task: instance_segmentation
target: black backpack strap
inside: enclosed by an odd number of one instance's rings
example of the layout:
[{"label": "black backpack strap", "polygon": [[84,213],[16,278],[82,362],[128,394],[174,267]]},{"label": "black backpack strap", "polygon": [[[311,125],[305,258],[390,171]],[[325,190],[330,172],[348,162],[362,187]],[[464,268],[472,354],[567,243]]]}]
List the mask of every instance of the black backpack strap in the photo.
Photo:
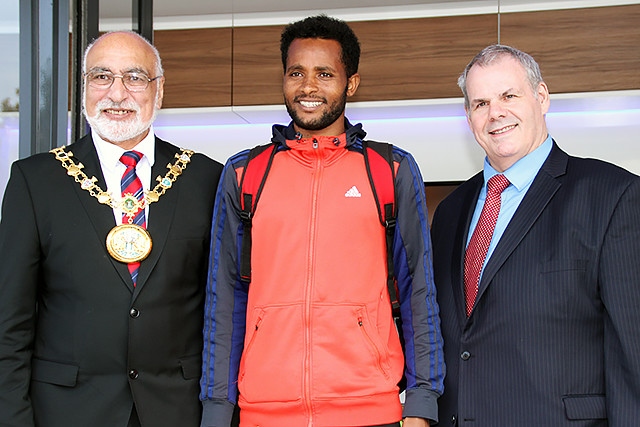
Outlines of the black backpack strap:
[{"label": "black backpack strap", "polygon": [[387,271],[387,286],[394,316],[399,316],[399,303],[398,292],[394,273],[393,258],[393,242],[396,220],[395,177],[395,169],[392,152],[393,146],[387,143],[372,141],[362,141],[366,169],[376,203],[381,224],[385,227],[386,233]]},{"label": "black backpack strap", "polygon": [[250,150],[246,164],[242,172],[239,185],[240,207],[240,216],[243,223],[243,231],[241,249],[240,272],[240,277],[243,282],[250,283],[251,279],[251,273],[252,219],[260,196],[275,154],[277,150],[276,144],[268,144],[255,147]]}]

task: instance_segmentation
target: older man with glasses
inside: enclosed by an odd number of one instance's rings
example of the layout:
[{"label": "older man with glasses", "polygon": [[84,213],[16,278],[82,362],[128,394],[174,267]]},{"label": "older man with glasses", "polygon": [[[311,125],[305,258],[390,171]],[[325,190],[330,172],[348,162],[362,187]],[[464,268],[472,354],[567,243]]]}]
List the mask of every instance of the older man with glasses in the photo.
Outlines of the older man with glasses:
[{"label": "older man with glasses", "polygon": [[132,32],[106,33],[89,46],[85,54],[83,108],[92,132],[77,142],[14,163],[4,198],[0,233],[0,426],[55,427],[199,426],[201,406],[198,396],[201,361],[203,304],[212,211],[222,165],[201,154],[169,144],[154,135],[152,124],[162,103],[165,80],[158,51],[142,37]]}]

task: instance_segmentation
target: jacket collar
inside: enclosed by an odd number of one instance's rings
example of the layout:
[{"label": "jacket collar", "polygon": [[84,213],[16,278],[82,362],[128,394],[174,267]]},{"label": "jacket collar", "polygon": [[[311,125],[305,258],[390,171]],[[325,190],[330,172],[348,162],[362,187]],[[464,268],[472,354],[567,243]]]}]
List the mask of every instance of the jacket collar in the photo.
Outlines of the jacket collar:
[{"label": "jacket collar", "polygon": [[[276,124],[272,126],[272,142],[281,144],[282,146],[286,146],[286,140],[293,140],[298,138],[299,136],[295,130],[292,122],[287,126]],[[345,117],[345,125],[346,147],[348,147],[356,143],[356,141],[364,139],[366,133],[363,129],[360,123],[353,125]]]}]

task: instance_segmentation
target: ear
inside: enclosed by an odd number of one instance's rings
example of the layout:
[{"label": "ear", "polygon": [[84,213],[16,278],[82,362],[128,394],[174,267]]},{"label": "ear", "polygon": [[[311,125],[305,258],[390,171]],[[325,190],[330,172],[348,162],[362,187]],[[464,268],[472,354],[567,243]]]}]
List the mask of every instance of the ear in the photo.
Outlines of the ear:
[{"label": "ear", "polygon": [[360,77],[358,73],[356,73],[349,77],[347,87],[347,96],[349,97],[355,94],[356,91],[359,86],[360,81]]},{"label": "ear", "polygon": [[470,116],[471,112],[469,107],[465,104],[464,107],[465,114],[468,125],[471,126],[471,118]]},{"label": "ear", "polygon": [[540,82],[537,88],[537,94],[538,100],[541,105],[542,113],[545,114],[547,113],[550,105],[550,96],[548,88],[545,82]]},{"label": "ear", "polygon": [[163,76],[159,79],[158,80],[157,87],[156,108],[159,109],[162,107],[163,98],[164,92],[164,87],[165,77]]}]

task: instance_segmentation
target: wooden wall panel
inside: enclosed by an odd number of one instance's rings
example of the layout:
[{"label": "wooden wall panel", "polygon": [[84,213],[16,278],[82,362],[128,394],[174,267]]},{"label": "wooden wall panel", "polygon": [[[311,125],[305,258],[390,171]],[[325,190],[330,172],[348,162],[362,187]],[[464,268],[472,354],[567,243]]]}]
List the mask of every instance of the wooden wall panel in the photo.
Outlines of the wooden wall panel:
[{"label": "wooden wall panel", "polygon": [[[350,23],[360,41],[362,51],[359,70],[362,78],[360,87],[351,101],[371,101],[454,97],[461,96],[456,83],[457,77],[471,57],[483,47],[497,40],[497,15],[480,15],[453,17],[354,22]],[[282,104],[282,67],[279,48],[279,39],[283,26],[247,27],[234,29],[233,90],[233,105]]]},{"label": "wooden wall panel", "polygon": [[497,39],[497,15],[466,16],[359,22],[350,23],[360,40],[362,49],[360,69],[361,84],[352,101],[366,101],[443,98],[462,96],[457,84],[457,78],[474,54],[488,44],[495,43]]},{"label": "wooden wall panel", "polygon": [[[552,93],[640,89],[640,6],[636,5],[501,14],[500,41],[531,53],[538,61]],[[497,14],[356,22],[350,23],[361,41],[362,49],[360,68],[362,83],[352,101],[368,101],[441,98],[461,96],[456,84],[457,77],[471,58],[483,47],[497,41],[498,23]],[[279,39],[283,26],[263,26],[210,29],[156,31],[154,37],[163,59],[167,78],[164,108],[186,107],[266,105],[281,104],[282,67],[279,50]]]},{"label": "wooden wall panel", "polygon": [[640,89],[640,5],[621,6],[536,12],[503,14],[501,18],[501,42],[518,48],[531,54],[541,66],[543,75],[552,93],[560,93],[617,90]]},{"label": "wooden wall panel", "polygon": [[232,49],[231,38],[232,28],[215,28],[207,29],[167,30],[154,32],[154,43],[159,51],[161,56],[166,79],[163,106],[165,108],[201,107],[220,106],[230,106],[232,101],[231,96],[232,85],[231,76],[231,55]]},{"label": "wooden wall panel", "polygon": [[233,105],[239,106],[252,105],[271,105],[283,103],[282,88],[282,82],[283,70],[279,48],[280,34],[284,26],[264,26],[262,27],[240,27],[234,28],[233,35],[234,52],[233,59]]}]

